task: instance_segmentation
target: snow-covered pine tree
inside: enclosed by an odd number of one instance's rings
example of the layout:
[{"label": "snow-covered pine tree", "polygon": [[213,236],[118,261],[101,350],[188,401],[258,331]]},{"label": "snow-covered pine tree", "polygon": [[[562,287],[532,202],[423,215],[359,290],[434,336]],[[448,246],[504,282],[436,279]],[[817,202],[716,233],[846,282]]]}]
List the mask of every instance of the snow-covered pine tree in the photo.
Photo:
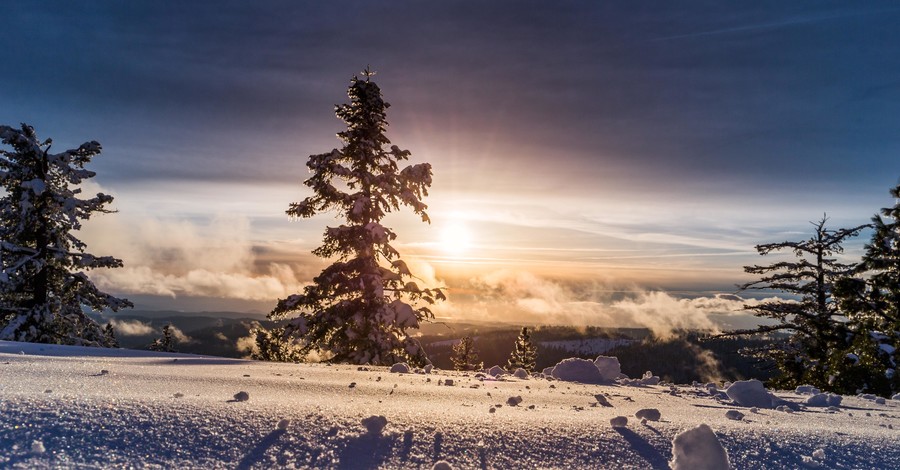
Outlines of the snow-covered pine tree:
[{"label": "snow-covered pine tree", "polygon": [[366,70],[363,79],[353,77],[348,92],[350,103],[336,106],[335,113],[348,127],[337,135],[345,146],[327,153],[310,156],[307,165],[313,175],[303,183],[315,193],[301,202],[291,204],[287,212],[290,216],[308,218],[325,211],[335,211],[345,220],[344,224],[326,229],[323,242],[313,253],[322,258],[336,258],[333,264],[324,269],[303,292],[280,300],[268,318],[278,320],[297,315],[285,324],[285,335],[297,335],[301,340],[301,353],[318,351],[331,361],[383,365],[404,361],[419,365],[429,361],[420,345],[406,330],[419,328],[420,322],[434,317],[428,306],[413,307],[410,303],[432,304],[445,298],[438,288],[424,288],[411,280],[412,274],[391,243],[397,236],[393,230],[380,224],[386,214],[407,205],[426,222],[430,222],[422,199],[431,183],[432,173],[430,164],[424,163],[399,168],[398,162],[408,160],[410,152],[391,144],[385,135],[387,103],[383,100],[380,88],[371,79],[372,73]]},{"label": "snow-covered pine tree", "polygon": [[846,319],[839,310],[833,295],[835,283],[853,272],[855,265],[838,262],[833,256],[843,252],[842,242],[859,234],[866,225],[848,229],[829,230],[825,227],[827,216],[814,223],[814,235],[806,240],[764,244],[755,246],[758,253],[764,255],[788,249],[797,257],[794,261],[781,261],[766,265],[744,266],[745,272],[760,275],[761,279],[739,286],[740,291],[756,290],[789,294],[789,299],[771,300],[745,307],[759,317],[768,319],[767,323],[754,329],[732,331],[718,336],[728,336],[782,332],[789,335],[786,341],[773,341],[768,347],[743,351],[758,358],[773,361],[780,374],[774,381],[778,387],[793,387],[803,384],[811,384],[823,389],[831,389],[828,380],[830,373],[828,363],[831,352],[846,347],[848,329]]},{"label": "snow-covered pine tree", "polygon": [[256,349],[251,353],[251,358],[256,360],[278,362],[301,362],[304,357],[300,352],[300,348],[295,342],[294,338],[286,334],[284,327],[277,327],[270,329],[266,329],[258,325],[250,331],[251,337],[255,337]]},{"label": "snow-covered pine tree", "polygon": [[466,336],[452,347],[451,359],[455,370],[462,371],[471,371],[483,369],[483,362],[479,361],[478,353],[475,347],[473,337]]},{"label": "snow-covered pine tree", "polygon": [[534,371],[536,362],[537,354],[536,346],[532,343],[530,334],[527,327],[523,327],[516,341],[507,364],[507,370],[512,372],[519,368],[525,369],[529,373]]},{"label": "snow-covered pine tree", "polygon": [[95,311],[112,310],[133,306],[130,302],[99,291],[84,272],[89,269],[122,267],[121,260],[108,256],[95,256],[85,252],[87,246],[73,234],[92,214],[112,212],[105,208],[114,198],[102,193],[88,199],[79,198],[81,191],[77,186],[87,179],[94,177],[95,173],[84,168],[101,150],[100,144],[94,141],[83,144],[78,148],[55,154],[50,153],[51,140],[40,141],[32,127],[23,124],[20,129],[0,125],[0,139],[13,150],[0,150],[0,183],[5,193],[0,200],[0,256],[3,262],[0,277],[0,339],[44,343],[98,346],[111,346],[101,326],[83,312],[83,306]]},{"label": "snow-covered pine tree", "polygon": [[112,323],[107,323],[104,328],[104,336],[106,340],[107,347],[117,348],[121,347],[115,335],[115,331]]},{"label": "snow-covered pine tree", "polygon": [[172,329],[172,325],[171,323],[164,326],[162,332],[163,333],[162,337],[154,340],[148,347],[149,350],[163,352],[175,352],[175,346],[176,340],[173,336]]},{"label": "snow-covered pine tree", "polygon": [[845,279],[836,286],[835,293],[841,308],[848,315],[851,338],[849,347],[835,355],[833,362],[837,371],[832,382],[842,384],[846,393],[856,393],[857,390],[887,395],[900,391],[900,374],[896,371],[900,360],[900,185],[889,191],[896,201],[893,206],[884,208],[872,218],[873,233],[854,277]]}]

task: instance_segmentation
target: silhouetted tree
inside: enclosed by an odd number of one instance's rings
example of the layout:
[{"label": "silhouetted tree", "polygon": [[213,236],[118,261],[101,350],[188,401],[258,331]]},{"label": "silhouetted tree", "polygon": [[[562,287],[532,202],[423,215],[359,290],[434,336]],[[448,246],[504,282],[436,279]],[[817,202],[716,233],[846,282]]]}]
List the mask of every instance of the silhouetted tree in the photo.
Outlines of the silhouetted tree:
[{"label": "silhouetted tree", "polygon": [[112,346],[100,325],[84,313],[83,306],[95,311],[112,310],[133,306],[130,302],[99,291],[84,272],[91,269],[122,267],[121,260],[108,256],[98,257],[85,252],[87,246],[74,234],[92,214],[112,212],[105,208],[114,198],[101,193],[89,199],[78,198],[82,190],[77,187],[85,180],[94,177],[95,173],[84,168],[101,150],[100,144],[94,141],[83,144],[77,148],[54,154],[50,153],[51,140],[40,141],[32,127],[22,124],[20,130],[0,125],[0,140],[13,149],[0,151],[0,184],[4,191],[0,207],[0,339],[42,343],[99,346]]},{"label": "silhouetted tree", "polygon": [[301,202],[291,204],[287,212],[290,216],[308,218],[325,211],[335,211],[345,220],[344,224],[326,229],[322,245],[312,252],[321,258],[336,258],[333,264],[324,269],[303,292],[280,300],[268,318],[276,320],[294,316],[285,326],[282,341],[296,335],[301,341],[300,354],[319,351],[333,362],[384,365],[404,360],[420,366],[428,360],[421,346],[406,330],[419,328],[420,322],[434,317],[428,306],[412,307],[418,300],[430,305],[445,298],[440,289],[424,288],[411,280],[412,274],[391,243],[397,236],[393,230],[380,224],[386,214],[407,205],[425,221],[430,222],[422,199],[431,183],[431,165],[424,163],[400,168],[398,163],[409,158],[410,152],[391,144],[385,135],[387,103],[383,100],[380,89],[371,79],[372,73],[367,70],[363,79],[352,78],[348,92],[350,103],[336,106],[336,115],[346,123],[348,129],[338,134],[345,146],[327,153],[310,156],[307,165],[313,175],[303,183],[315,193]]},{"label": "silhouetted tree", "polygon": [[788,294],[789,298],[772,300],[744,307],[770,322],[753,329],[732,331],[720,336],[784,332],[790,335],[787,341],[772,342],[769,346],[745,351],[763,359],[772,360],[781,374],[774,381],[777,386],[790,387],[806,383],[829,389],[829,358],[832,351],[839,350],[846,346],[848,329],[846,319],[839,309],[833,297],[834,283],[849,275],[855,266],[839,262],[832,256],[843,252],[842,243],[849,238],[858,235],[865,225],[849,229],[829,230],[824,227],[828,217],[824,217],[814,224],[814,235],[806,240],[764,244],[755,246],[760,255],[786,250],[792,251],[796,259],[792,261],[781,261],[767,265],[744,266],[745,272],[762,276],[758,280],[739,286],[741,291],[752,290],[774,291]]},{"label": "silhouetted tree", "polygon": [[453,345],[452,350],[451,358],[455,370],[464,371],[470,371],[483,369],[483,362],[479,361],[478,352],[475,347],[473,337],[466,336],[457,343]]},{"label": "silhouetted tree", "polygon": [[164,352],[175,352],[175,346],[176,340],[173,336],[172,329],[172,324],[168,324],[163,327],[163,336],[154,340],[148,347],[148,350]]},{"label": "silhouetted tree", "polygon": [[511,371],[521,368],[529,372],[534,372],[537,356],[537,351],[536,347],[531,341],[531,336],[527,327],[523,327],[519,335],[516,340],[514,347],[507,364],[507,370]]},{"label": "silhouetted tree", "polygon": [[850,346],[833,357],[833,367],[837,370],[832,380],[846,393],[862,391],[887,395],[900,391],[900,375],[896,370],[900,360],[900,286],[900,185],[890,191],[895,200],[894,206],[884,208],[872,218],[873,233],[854,277],[846,278],[837,284],[835,293],[841,307],[850,319],[849,326]]},{"label": "silhouetted tree", "polygon": [[112,323],[107,323],[104,328],[104,336],[106,340],[107,346],[110,347],[116,348],[120,347],[119,343],[115,335],[114,327],[113,327]]}]

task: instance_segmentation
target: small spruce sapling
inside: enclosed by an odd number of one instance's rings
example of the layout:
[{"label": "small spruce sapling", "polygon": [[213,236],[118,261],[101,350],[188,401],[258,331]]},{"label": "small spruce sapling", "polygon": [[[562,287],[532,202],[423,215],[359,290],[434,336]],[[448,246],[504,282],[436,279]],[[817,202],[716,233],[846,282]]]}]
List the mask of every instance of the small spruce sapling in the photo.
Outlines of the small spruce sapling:
[{"label": "small spruce sapling", "polygon": [[516,369],[521,368],[530,373],[534,371],[536,363],[537,353],[536,347],[531,340],[531,335],[527,327],[523,327],[516,341],[507,364],[507,370],[513,373]]},{"label": "small spruce sapling", "polygon": [[457,343],[453,345],[452,349],[451,358],[455,370],[462,371],[471,371],[483,369],[483,362],[479,360],[478,352],[475,347],[473,337],[466,336]]}]

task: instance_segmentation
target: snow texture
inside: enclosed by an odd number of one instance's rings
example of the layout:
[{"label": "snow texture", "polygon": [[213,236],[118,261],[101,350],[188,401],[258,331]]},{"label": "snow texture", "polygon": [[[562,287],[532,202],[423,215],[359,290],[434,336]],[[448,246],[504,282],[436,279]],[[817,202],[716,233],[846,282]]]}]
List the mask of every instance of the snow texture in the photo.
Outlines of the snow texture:
[{"label": "snow texture", "polygon": [[676,435],[673,441],[673,450],[674,458],[671,463],[672,470],[720,470],[732,468],[727,453],[710,427],[704,423],[694,428],[689,429]]},{"label": "snow texture", "polygon": [[[828,468],[900,468],[900,401],[888,400],[885,404],[855,396],[844,396],[840,413],[819,408],[787,413],[762,408],[738,421],[727,419],[721,397],[710,395],[703,386],[625,387],[614,384],[582,384],[544,380],[483,380],[468,372],[434,370],[431,374],[389,374],[389,367],[258,362],[170,353],[4,342],[0,343],[0,468],[329,468],[431,468],[442,460],[452,468],[665,468],[674,456],[681,467],[706,468],[717,459],[704,445],[692,448],[672,441],[678,433],[706,424],[712,428],[735,468],[803,468],[807,460]],[[661,409],[664,419],[626,427],[611,427],[614,417],[633,417],[640,409]],[[253,400],[233,402],[235,391],[246,391]],[[772,391],[776,397],[800,398],[792,391]],[[523,397],[519,406],[508,406],[507,397]],[[458,386],[438,386],[448,378]],[[614,407],[601,406],[600,395]],[[690,443],[709,443],[694,436]]]}]

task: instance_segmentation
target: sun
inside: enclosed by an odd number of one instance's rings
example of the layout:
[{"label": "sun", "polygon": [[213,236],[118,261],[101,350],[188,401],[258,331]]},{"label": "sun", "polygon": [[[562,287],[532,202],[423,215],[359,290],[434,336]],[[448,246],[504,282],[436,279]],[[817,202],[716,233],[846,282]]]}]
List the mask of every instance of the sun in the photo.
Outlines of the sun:
[{"label": "sun", "polygon": [[472,240],[471,231],[462,222],[454,221],[442,229],[441,234],[440,248],[448,255],[458,257],[464,254],[470,249]]}]

